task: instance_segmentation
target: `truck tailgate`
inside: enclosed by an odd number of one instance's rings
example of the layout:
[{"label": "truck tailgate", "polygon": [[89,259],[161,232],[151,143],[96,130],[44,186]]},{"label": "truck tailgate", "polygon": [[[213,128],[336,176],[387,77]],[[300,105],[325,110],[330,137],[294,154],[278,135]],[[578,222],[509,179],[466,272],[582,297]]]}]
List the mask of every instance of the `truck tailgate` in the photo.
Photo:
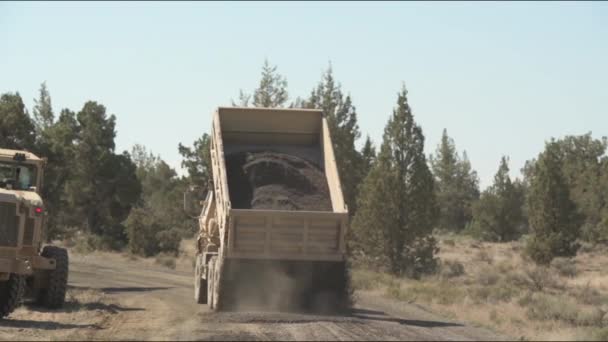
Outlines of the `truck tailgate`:
[{"label": "truck tailgate", "polygon": [[297,211],[231,209],[228,236],[228,258],[259,259],[303,260],[330,261],[342,261],[344,246],[339,245],[344,241],[343,235],[346,230],[348,217],[348,213]]}]

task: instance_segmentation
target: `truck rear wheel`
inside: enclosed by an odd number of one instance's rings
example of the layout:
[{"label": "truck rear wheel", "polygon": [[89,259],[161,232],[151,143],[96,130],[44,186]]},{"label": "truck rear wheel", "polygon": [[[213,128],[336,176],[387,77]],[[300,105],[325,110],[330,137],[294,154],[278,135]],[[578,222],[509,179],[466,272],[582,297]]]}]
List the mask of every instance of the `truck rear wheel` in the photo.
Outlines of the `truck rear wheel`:
[{"label": "truck rear wheel", "polygon": [[11,274],[7,281],[0,282],[0,319],[8,315],[16,309],[21,303],[24,294],[25,286],[25,277],[15,274]]},{"label": "truck rear wheel", "polygon": [[196,258],[194,286],[195,294],[195,299],[198,304],[206,304],[208,300],[207,296],[208,292],[208,283],[207,279],[202,279],[203,261],[203,256],[199,254]]},{"label": "truck rear wheel", "polygon": [[68,253],[66,249],[53,246],[45,246],[41,254],[43,257],[50,258],[55,260],[56,267],[54,270],[48,271],[48,278],[47,287],[40,289],[37,302],[49,308],[59,308],[64,305],[67,288],[68,276]]}]

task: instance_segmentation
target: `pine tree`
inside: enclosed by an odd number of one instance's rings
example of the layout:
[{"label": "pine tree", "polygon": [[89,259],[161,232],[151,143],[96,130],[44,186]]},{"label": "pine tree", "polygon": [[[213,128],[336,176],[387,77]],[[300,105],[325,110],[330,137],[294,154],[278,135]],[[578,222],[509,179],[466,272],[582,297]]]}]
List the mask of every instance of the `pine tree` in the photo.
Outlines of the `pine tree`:
[{"label": "pine tree", "polygon": [[201,137],[194,142],[192,147],[185,146],[180,143],[178,147],[179,152],[182,156],[182,161],[181,165],[188,171],[189,183],[193,185],[204,187],[213,181],[211,171],[210,138],[211,137],[205,132]]},{"label": "pine tree", "polygon": [[120,247],[116,243],[126,243],[127,238],[126,233],[120,223],[126,219],[132,207],[140,196],[141,188],[135,172],[136,168],[127,152],[115,156],[115,115],[107,116],[105,107],[95,102],[89,101],[77,115],[78,131],[75,143],[72,168],[69,179],[66,184],[66,195],[71,214],[71,224],[83,227],[92,233],[102,236],[112,243],[114,247]]},{"label": "pine tree", "polygon": [[363,162],[361,155],[356,149],[355,142],[361,136],[357,120],[356,109],[353,105],[350,96],[344,96],[341,90],[341,86],[335,82],[331,65],[323,75],[318,87],[312,91],[309,99],[302,104],[306,108],[312,108],[321,109],[327,119],[329,129],[331,133],[338,171],[341,181],[345,199],[351,215],[355,215],[357,208],[356,198],[358,187],[365,174]]},{"label": "pine tree", "polygon": [[533,234],[526,247],[527,254],[538,264],[549,264],[555,256],[572,256],[576,254],[578,247],[576,240],[580,230],[580,220],[575,203],[570,199],[570,190],[562,170],[563,155],[556,140],[552,141],[546,144],[544,152],[540,155],[534,167],[534,175],[531,181],[529,200],[529,226]]},{"label": "pine tree", "polygon": [[375,162],[376,158],[376,149],[368,135],[361,151],[362,167],[361,171],[363,180],[372,168]]},{"label": "pine tree", "polygon": [[483,192],[480,199],[473,205],[473,220],[468,231],[478,238],[486,241],[501,242],[511,241],[520,237],[522,233],[523,220],[522,205],[524,201],[524,194],[516,184],[512,182],[509,175],[508,158],[503,156],[500,163],[499,168],[494,177],[494,181],[493,185]]},{"label": "pine tree", "polygon": [[65,185],[72,176],[72,171],[78,162],[74,157],[75,147],[78,131],[78,124],[74,112],[64,108],[60,114],[58,120],[49,127],[44,128],[41,134],[44,138],[44,141],[39,140],[39,149],[44,156],[48,158],[48,163],[44,173],[43,197],[49,214],[47,222],[48,234],[48,239],[59,238],[66,228],[68,219],[71,215],[70,211],[68,208]]},{"label": "pine tree", "polygon": [[44,81],[41,85],[39,92],[39,98],[34,100],[35,104],[33,110],[33,119],[36,129],[37,134],[40,138],[43,134],[43,132],[52,126],[54,121],[54,114],[52,109],[51,98],[45,82]]},{"label": "pine tree", "polygon": [[460,231],[469,223],[472,217],[472,203],[479,198],[479,194],[477,174],[472,168],[466,152],[463,152],[463,158],[461,159],[457,152],[453,139],[448,136],[446,128],[444,129],[441,142],[437,147],[435,154],[430,160],[437,187],[436,188],[438,203],[440,208],[439,221],[439,227],[446,230]]},{"label": "pine tree", "polygon": [[262,76],[258,88],[254,91],[253,100],[253,105],[256,107],[283,107],[288,100],[287,83],[286,79],[277,72],[277,66],[271,66],[266,59],[262,68]]},{"label": "pine tree", "polygon": [[438,262],[434,256],[437,251],[436,242],[431,235],[433,226],[436,222],[437,210],[434,189],[434,180],[426,162],[424,151],[424,138],[421,128],[415,123],[407,99],[407,92],[404,87],[398,96],[397,105],[385,128],[382,145],[375,164],[363,183],[359,202],[359,209],[353,221],[354,250],[371,257],[376,257],[387,263],[390,271],[395,274],[405,274],[416,277],[421,273],[435,268]]},{"label": "pine tree", "polygon": [[35,132],[34,125],[30,118],[22,99],[18,92],[14,94],[10,93],[1,94],[0,99],[0,147],[12,149],[24,149],[33,150],[35,141]]}]

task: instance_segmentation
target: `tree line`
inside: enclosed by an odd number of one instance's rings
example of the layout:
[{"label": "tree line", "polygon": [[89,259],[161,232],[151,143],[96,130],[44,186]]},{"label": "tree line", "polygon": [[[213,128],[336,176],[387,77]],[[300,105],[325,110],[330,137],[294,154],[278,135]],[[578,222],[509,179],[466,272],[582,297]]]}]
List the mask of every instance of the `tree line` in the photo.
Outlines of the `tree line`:
[{"label": "tree line", "polygon": [[[444,231],[467,234],[484,241],[505,242],[524,238],[526,242],[525,255],[540,264],[547,264],[556,256],[574,256],[581,242],[608,243],[608,171],[607,138],[595,139],[589,134],[548,140],[541,154],[525,163],[521,178],[510,179],[508,156],[502,156],[492,185],[481,191],[478,177],[465,151],[459,152],[445,128],[435,152],[428,156],[424,152],[425,136],[410,107],[405,86],[398,91],[395,104],[378,148],[367,135],[361,149],[356,147],[362,136],[353,99],[335,79],[331,64],[308,96],[290,100],[287,79],[265,60],[258,86],[250,93],[240,90],[234,106],[306,108],[322,109],[328,121],[345,199],[351,215],[351,227],[348,237],[349,254],[354,258],[382,267],[393,273],[415,277],[436,270],[438,246],[433,233]],[[134,146],[130,152],[116,153],[114,144],[116,116],[107,114],[104,105],[88,101],[78,113],[65,108],[55,118],[48,89],[43,83],[30,116],[18,93],[4,93],[0,99],[0,146],[8,148],[25,148],[49,158],[43,193],[49,212],[49,238],[60,238],[81,230],[88,233],[90,244],[111,249],[128,248],[131,252],[147,256],[162,252],[176,252],[181,239],[193,235],[193,221],[182,212],[181,197],[188,185],[206,186],[210,179],[209,135],[204,133],[190,145],[177,145],[187,175],[181,177],[160,158],[141,145]]]}]

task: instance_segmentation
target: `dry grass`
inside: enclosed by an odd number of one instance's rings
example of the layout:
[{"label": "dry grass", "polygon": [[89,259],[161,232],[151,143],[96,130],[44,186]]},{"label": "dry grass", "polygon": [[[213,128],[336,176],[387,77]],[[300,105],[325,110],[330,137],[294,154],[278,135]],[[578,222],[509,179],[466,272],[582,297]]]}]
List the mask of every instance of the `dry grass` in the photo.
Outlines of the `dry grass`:
[{"label": "dry grass", "polygon": [[556,259],[550,267],[536,267],[520,257],[521,242],[503,243],[483,243],[460,236],[439,236],[441,250],[439,256],[443,262],[437,275],[424,277],[420,280],[401,279],[377,272],[358,269],[353,271],[353,284],[356,289],[380,289],[388,297],[408,302],[420,303],[439,313],[464,321],[472,322],[504,333],[514,338],[537,340],[608,340],[608,251],[600,247],[587,248],[574,259]]},{"label": "dry grass", "polygon": [[170,269],[176,269],[176,258],[175,256],[163,253],[159,253],[155,258],[155,262],[160,265],[164,266]]}]

